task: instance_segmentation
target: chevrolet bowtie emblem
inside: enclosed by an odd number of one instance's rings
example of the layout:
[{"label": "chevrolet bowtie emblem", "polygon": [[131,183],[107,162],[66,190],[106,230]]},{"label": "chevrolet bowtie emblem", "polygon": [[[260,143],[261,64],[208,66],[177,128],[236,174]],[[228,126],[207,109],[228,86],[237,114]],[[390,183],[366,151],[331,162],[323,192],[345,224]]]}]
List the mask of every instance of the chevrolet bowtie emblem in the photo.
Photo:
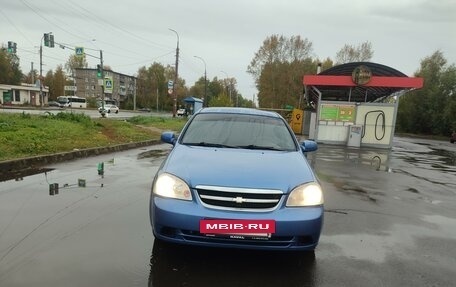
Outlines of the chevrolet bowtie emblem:
[{"label": "chevrolet bowtie emblem", "polygon": [[242,203],[246,201],[246,200],[241,197],[237,197],[233,200],[237,203]]}]

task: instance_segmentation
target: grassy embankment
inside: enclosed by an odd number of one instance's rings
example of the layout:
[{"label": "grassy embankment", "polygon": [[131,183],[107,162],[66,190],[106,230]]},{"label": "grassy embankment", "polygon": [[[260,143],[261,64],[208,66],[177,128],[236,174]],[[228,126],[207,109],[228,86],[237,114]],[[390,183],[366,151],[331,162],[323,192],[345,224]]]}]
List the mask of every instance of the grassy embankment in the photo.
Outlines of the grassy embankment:
[{"label": "grassy embankment", "polygon": [[149,117],[141,116],[132,118],[127,121],[121,121],[104,118],[92,119],[82,114],[60,113],[56,115],[38,116],[27,114],[0,114],[0,161],[18,158],[49,154],[87,148],[115,145],[124,143],[137,142],[148,140],[159,139],[161,130],[172,130],[180,132],[187,119]]}]

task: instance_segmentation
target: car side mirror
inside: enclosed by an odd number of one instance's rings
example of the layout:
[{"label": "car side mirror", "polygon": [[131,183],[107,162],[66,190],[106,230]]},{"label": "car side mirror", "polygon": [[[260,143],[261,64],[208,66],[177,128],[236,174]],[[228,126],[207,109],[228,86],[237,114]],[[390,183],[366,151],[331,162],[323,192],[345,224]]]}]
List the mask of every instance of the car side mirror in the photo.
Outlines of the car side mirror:
[{"label": "car side mirror", "polygon": [[309,140],[306,140],[301,143],[301,148],[303,152],[309,152],[316,151],[318,148],[317,142]]},{"label": "car side mirror", "polygon": [[174,132],[169,131],[167,132],[163,132],[161,135],[161,141],[167,143],[174,145],[176,141],[176,137]]}]

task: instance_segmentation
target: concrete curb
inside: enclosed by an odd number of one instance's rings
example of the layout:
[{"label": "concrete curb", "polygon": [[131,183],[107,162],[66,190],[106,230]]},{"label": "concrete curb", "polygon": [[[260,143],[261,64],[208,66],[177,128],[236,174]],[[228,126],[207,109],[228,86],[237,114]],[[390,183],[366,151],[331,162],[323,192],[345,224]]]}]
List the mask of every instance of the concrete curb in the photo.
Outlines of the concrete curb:
[{"label": "concrete curb", "polygon": [[148,141],[137,142],[133,143],[121,144],[113,146],[92,148],[87,149],[75,150],[70,152],[66,152],[48,155],[37,156],[33,157],[10,160],[0,162],[0,172],[5,173],[31,168],[38,167],[49,164],[77,159],[93,156],[136,148],[138,147],[147,146],[158,144],[162,141],[158,140],[150,140]]}]

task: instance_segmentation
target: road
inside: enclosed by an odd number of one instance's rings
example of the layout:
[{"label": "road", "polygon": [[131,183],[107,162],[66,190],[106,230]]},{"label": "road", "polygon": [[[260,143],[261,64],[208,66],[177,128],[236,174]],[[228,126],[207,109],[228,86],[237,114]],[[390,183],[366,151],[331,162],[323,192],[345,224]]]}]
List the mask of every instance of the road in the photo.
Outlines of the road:
[{"label": "road", "polygon": [[[46,172],[0,183],[0,286],[249,286],[454,286],[456,258],[456,145],[444,142],[402,138],[395,138],[393,151],[358,149],[321,145],[318,151],[308,156],[322,182],[325,193],[325,224],[314,261],[297,253],[198,248],[155,243],[149,222],[148,203],[152,177],[169,149],[170,145],[159,145],[47,166]],[[50,196],[49,183],[59,183],[59,194]],[[97,167],[103,161],[105,169],[104,176],[98,174]],[[80,180],[85,180],[85,188],[77,185]]]}]

